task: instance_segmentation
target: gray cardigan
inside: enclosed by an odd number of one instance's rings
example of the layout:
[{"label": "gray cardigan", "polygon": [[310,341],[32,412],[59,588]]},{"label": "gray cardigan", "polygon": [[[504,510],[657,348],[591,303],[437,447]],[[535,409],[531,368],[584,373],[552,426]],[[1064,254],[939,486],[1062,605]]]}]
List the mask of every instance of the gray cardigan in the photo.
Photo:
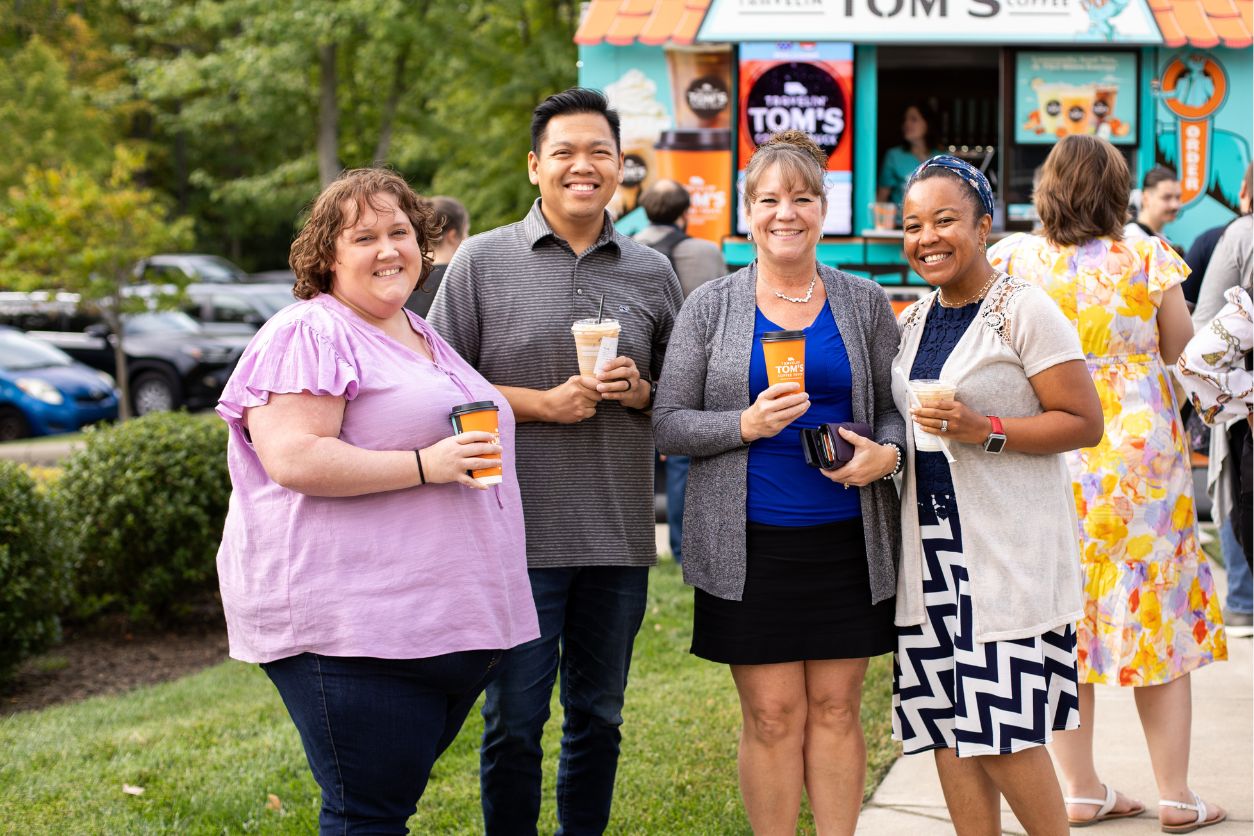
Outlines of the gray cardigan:
[{"label": "gray cardigan", "polygon": [[[733,274],[702,285],[687,299],[675,322],[652,414],[656,445],[662,453],[692,456],[683,524],[683,574],[685,582],[719,598],[741,600],[746,575],[746,512],[748,446],[740,436],[740,413],[750,406],[749,372],[756,305],[756,263]],[[905,448],[905,422],[893,403],[889,371],[899,343],[899,332],[888,298],[878,284],[820,265],[819,272],[852,369],[852,419],[873,425],[877,442],[895,442]],[[900,549],[899,499],[892,481],[878,481],[860,490],[872,603],[893,597]]]}]

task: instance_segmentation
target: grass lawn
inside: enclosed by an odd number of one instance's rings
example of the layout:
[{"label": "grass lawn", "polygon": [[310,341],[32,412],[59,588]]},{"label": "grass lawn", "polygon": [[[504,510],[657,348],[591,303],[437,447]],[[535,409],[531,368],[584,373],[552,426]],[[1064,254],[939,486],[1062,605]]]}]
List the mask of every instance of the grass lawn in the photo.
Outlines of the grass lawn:
[{"label": "grass lawn", "polygon": [[[314,833],[319,798],[294,729],[274,689],[257,667],[228,661],[191,677],[116,697],[106,697],[0,719],[0,832],[122,834],[181,833]],[[611,833],[749,833],[738,795],[735,756],[740,714],[728,669],[690,656],[691,593],[669,561],[652,572],[649,608],[635,648]],[[483,722],[475,710],[451,748],[437,764],[429,788],[409,826],[414,833],[481,833],[476,753]],[[869,751],[868,797],[897,755],[890,738],[891,660],[886,656],[872,661],[862,710]],[[540,832],[556,830],[552,793],[560,731],[560,710],[555,701],[545,740],[545,798]],[[142,796],[124,793],[123,784],[143,788]],[[802,821],[802,832],[814,832],[807,813]]]}]

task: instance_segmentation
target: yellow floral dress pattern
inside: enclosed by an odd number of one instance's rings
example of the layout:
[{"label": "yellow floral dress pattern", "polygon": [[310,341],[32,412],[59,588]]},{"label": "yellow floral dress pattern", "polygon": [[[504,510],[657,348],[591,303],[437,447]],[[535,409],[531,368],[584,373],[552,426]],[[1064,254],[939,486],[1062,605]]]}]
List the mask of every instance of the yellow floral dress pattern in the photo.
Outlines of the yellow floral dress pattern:
[{"label": "yellow floral dress pattern", "polygon": [[1164,292],[1181,283],[1189,272],[1182,259],[1156,238],[1125,243],[1102,237],[1078,246],[1053,246],[1040,236],[1018,234],[1001,241],[987,253],[993,266],[1045,289],[1077,328],[1103,408],[1106,433],[1098,446],[1067,454],[1080,525],[1080,541],[1086,580],[1085,614],[1077,626],[1079,682],[1135,686],[1164,684],[1210,662],[1227,659],[1227,646],[1211,570],[1198,544],[1189,457],[1175,399],[1159,353],[1156,317]]}]

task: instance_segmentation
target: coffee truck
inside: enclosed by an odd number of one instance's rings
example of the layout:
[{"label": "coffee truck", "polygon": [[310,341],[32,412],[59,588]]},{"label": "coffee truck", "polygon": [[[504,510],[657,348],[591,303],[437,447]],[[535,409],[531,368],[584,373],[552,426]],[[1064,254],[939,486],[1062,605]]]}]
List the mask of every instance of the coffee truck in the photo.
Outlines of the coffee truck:
[{"label": "coffee truck", "polygon": [[747,159],[760,141],[786,127],[806,130],[830,156],[826,178],[829,208],[818,256],[824,262],[893,285],[921,284],[905,265],[895,212],[875,206],[882,159],[900,142],[903,110],[920,101],[934,114],[938,148],[966,159],[987,173],[996,194],[995,236],[1033,228],[1032,176],[1059,137],[1075,132],[1101,135],[1120,148],[1137,180],[1157,163],[1178,171],[1183,191],[1181,214],[1163,233],[1183,247],[1204,230],[1236,216],[1240,182],[1251,155],[1254,96],[1251,62],[1254,0],[589,0],[576,33],[580,84],[604,90],[623,119],[624,181],[612,206],[625,233],[644,225],[638,194],[659,178],[677,179],[692,195],[688,233],[720,243],[729,265],[745,265],[754,257],[738,185]]}]

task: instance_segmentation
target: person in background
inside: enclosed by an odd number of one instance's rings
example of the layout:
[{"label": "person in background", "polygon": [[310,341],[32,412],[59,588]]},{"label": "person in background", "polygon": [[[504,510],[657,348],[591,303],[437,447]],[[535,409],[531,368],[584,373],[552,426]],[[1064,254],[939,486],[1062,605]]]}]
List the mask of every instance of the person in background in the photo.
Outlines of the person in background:
[{"label": "person in background", "polygon": [[902,140],[900,144],[890,148],[884,154],[879,175],[876,200],[880,202],[890,202],[900,207],[906,182],[919,164],[939,152],[939,118],[933,110],[921,101],[906,106],[903,113],[901,126]]},{"label": "person in background", "polygon": [[[686,235],[686,215],[691,203],[687,190],[675,180],[659,180],[640,197],[640,204],[644,209],[650,225],[635,235],[634,239],[660,252],[670,260],[686,299],[699,285],[728,273],[718,244]],[[682,563],[682,527],[685,492],[689,467],[688,456],[662,456],[666,472],[668,537],[672,555],[677,563]]]},{"label": "person in background", "polygon": [[448,196],[437,196],[428,199],[437,220],[442,223],[440,236],[435,243],[432,268],[426,281],[422,287],[415,287],[404,307],[425,318],[428,314],[447,267],[454,254],[468,236],[470,223],[468,213],[464,205],[456,199]]},{"label": "person in background", "polygon": [[[1224,614],[1225,625],[1230,636],[1247,637],[1254,635],[1254,575],[1242,559],[1242,549],[1232,526],[1234,511],[1241,510],[1237,495],[1239,454],[1250,435],[1249,425],[1235,416],[1228,416],[1214,422],[1210,437],[1207,478],[1209,492],[1212,499],[1212,517],[1217,521],[1223,560],[1227,568],[1228,592]],[[1212,255],[1199,290],[1193,317],[1194,329],[1200,332],[1220,314],[1233,288],[1244,288],[1248,294],[1254,282],[1254,217],[1246,213],[1228,224]],[[1247,207],[1250,199],[1250,169],[1248,166],[1241,194]]]},{"label": "person in background", "polygon": [[1212,825],[1226,818],[1223,809],[1205,803],[1188,787],[1192,671],[1227,657],[1226,639],[1212,573],[1198,542],[1189,455],[1168,371],[1193,333],[1180,285],[1189,270],[1180,257],[1157,237],[1121,241],[1121,227],[1126,212],[1129,176],[1124,156],[1103,138],[1076,135],[1063,138],[1049,153],[1035,199],[1044,234],[1009,236],[989,251],[991,263],[1046,290],[1077,330],[1103,407],[1106,431],[1099,443],[1067,455],[1078,516],[1086,602],[1078,628],[1080,728],[1057,735],[1051,749],[1065,784],[1069,816],[1074,826],[1139,814],[1145,807],[1100,781],[1094,760],[1095,684],[1133,688],[1160,798],[1157,814],[1164,829]]},{"label": "person in background", "polygon": [[[503,652],[539,634],[526,571],[522,507],[514,466],[514,419],[507,400],[403,303],[430,270],[430,245],[440,226],[401,177],[383,168],[347,171],[321,193],[290,251],[299,301],[272,317],[251,340],[223,391],[216,411],[229,423],[228,465],[233,488],[217,562],[232,658],[261,664],[291,714],[322,796],[321,833],[404,833],[436,760],[453,739],[485,685],[497,674]],[[499,405],[499,443],[487,432],[450,433],[449,410],[462,403],[489,400]],[[502,466],[504,481],[490,488],[469,477],[468,470]]]},{"label": "person in background", "polygon": [[[693,654],[730,667],[744,717],[738,752],[740,788],[750,825],[757,834],[794,834],[804,788],[820,833],[853,834],[865,786],[866,752],[859,714],[867,659],[893,650],[892,601],[898,550],[897,494],[890,477],[900,471],[905,440],[904,422],[891,403],[889,363],[898,338],[888,296],[876,283],[819,265],[816,250],[826,212],[825,155],[804,132],[786,131],[758,147],[746,168],[744,190],[756,260],[748,267],[698,288],[679,312],[653,416],[659,451],[692,456],[684,546],[684,580],[694,587]],[[806,465],[799,428],[846,421],[868,424],[869,437],[838,429],[853,455],[845,465],[827,471]],[[780,329],[805,332],[805,393],[796,382],[770,384],[760,337]]]},{"label": "person in background", "polygon": [[1174,249],[1180,249],[1168,241],[1163,232],[1165,226],[1176,219],[1180,209],[1182,192],[1179,178],[1173,170],[1161,165],[1156,165],[1145,174],[1140,192],[1140,207],[1134,220],[1123,227],[1122,239],[1130,243],[1150,237],[1158,237]]},{"label": "person in background", "polygon": [[1230,530],[1240,549],[1228,567],[1230,573],[1240,565],[1242,553],[1247,574],[1250,568],[1254,535],[1251,527],[1254,498],[1251,494],[1251,428],[1254,424],[1254,384],[1251,371],[1251,350],[1254,343],[1254,305],[1248,285],[1229,289],[1226,293],[1228,302],[1212,320],[1201,327],[1180,356],[1177,366],[1181,381],[1199,414],[1209,424],[1220,426],[1234,422],[1245,425],[1245,431],[1238,446],[1232,448],[1231,457],[1237,460],[1231,479],[1235,500],[1227,511],[1225,526]]},{"label": "person in background", "polygon": [[[556,786],[558,828],[563,833],[600,833],[608,826],[621,738],[622,712],[634,639],[644,617],[649,567],[656,563],[653,494],[654,445],[649,412],[682,291],[665,257],[617,232],[605,209],[623,175],[619,117],[600,92],[576,87],[545,99],[533,112],[527,174],[541,194],[524,220],[470,238],[454,257],[429,317],[432,325],[507,398],[518,419],[518,476],[524,503],[529,574],[542,636],[507,653],[499,676],[486,691],[480,779],[486,833],[535,833],[541,804],[543,732],[559,668],[564,719]],[[602,313],[621,322],[618,353],[596,377],[580,376],[571,324]]]},{"label": "person in background", "polygon": [[635,240],[660,252],[670,260],[680,283],[685,299],[699,286],[712,279],[726,275],[727,268],[718,244],[686,235],[686,216],[691,204],[689,193],[681,184],[673,180],[660,180],[651,186],[640,198],[640,204],[644,209],[650,225],[633,236]]},{"label": "person in background", "polygon": [[1248,165],[1241,183],[1238,198],[1240,213],[1235,219],[1207,230],[1200,234],[1189,248],[1185,256],[1185,260],[1192,272],[1181,288],[1191,308],[1196,306],[1201,286],[1217,243],[1229,226],[1251,214],[1253,192],[1251,179],[1254,172],[1254,163]]},{"label": "person in background", "polygon": [[[920,165],[908,184],[904,201],[903,248],[910,265],[935,291],[903,311],[893,390],[896,405],[924,433],[940,437],[951,456],[918,448],[919,435],[910,434],[901,508],[902,556],[897,595],[893,733],[907,755],[932,750],[949,811],[959,834],[1001,833],[1000,794],[1029,834],[1066,834],[1067,822],[1063,799],[1045,744],[1078,724],[1075,621],[1081,612],[1079,553],[1074,535],[1075,512],[1062,453],[1101,437],[1101,408],[1074,331],[1045,294],[1018,278],[995,270],[985,256],[994,205],[990,183],[976,168],[950,155],[940,155]],[[925,407],[916,402],[919,379],[946,379],[957,385],[954,397]]]}]

